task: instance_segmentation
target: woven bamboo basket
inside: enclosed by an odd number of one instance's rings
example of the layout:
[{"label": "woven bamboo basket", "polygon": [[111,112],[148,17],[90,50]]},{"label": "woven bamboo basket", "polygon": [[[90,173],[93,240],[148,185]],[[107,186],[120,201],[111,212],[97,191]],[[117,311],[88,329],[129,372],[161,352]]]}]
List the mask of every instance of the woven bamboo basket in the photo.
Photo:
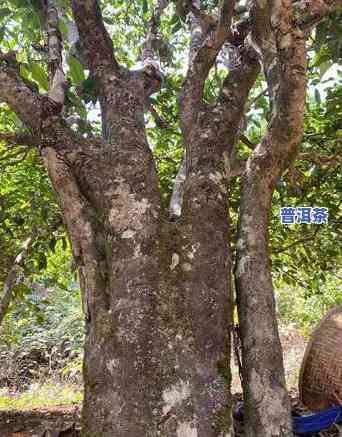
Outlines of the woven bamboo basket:
[{"label": "woven bamboo basket", "polygon": [[342,404],[342,305],[333,309],[327,313],[313,333],[310,341],[307,346],[300,371],[299,382],[299,392],[302,403],[312,411],[318,411],[333,405]]}]

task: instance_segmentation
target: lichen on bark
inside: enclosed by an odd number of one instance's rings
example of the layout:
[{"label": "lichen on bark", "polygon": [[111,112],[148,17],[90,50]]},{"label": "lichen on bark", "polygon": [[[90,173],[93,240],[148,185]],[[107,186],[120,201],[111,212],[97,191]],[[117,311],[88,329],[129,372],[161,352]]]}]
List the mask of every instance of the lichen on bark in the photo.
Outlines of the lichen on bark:
[{"label": "lichen on bark", "polygon": [[[35,140],[47,166],[69,235],[82,289],[86,328],[84,369],[85,393],[83,408],[83,435],[89,437],[233,437],[230,388],[230,333],[232,322],[231,267],[233,255],[230,245],[229,186],[237,153],[235,147],[240,135],[249,92],[258,76],[261,63],[267,82],[270,101],[270,120],[266,136],[253,150],[243,169],[235,276],[243,345],[246,416],[246,437],[290,437],[292,433],[276,319],[268,244],[268,218],[274,186],[295,153],[301,137],[305,99],[305,36],[300,22],[296,22],[291,0],[252,1],[248,20],[232,24],[235,2],[223,1],[217,17],[207,15],[198,2],[177,2],[187,4],[191,38],[187,71],[179,99],[179,120],[185,151],[182,171],[176,185],[177,205],[170,217],[161,200],[154,158],[146,138],[144,113],[151,94],[158,90],[164,77],[154,63],[153,41],[160,36],[157,27],[167,3],[161,0],[149,21],[142,69],[130,71],[118,63],[113,44],[102,18],[100,3],[96,0],[72,0],[72,11],[78,31],[82,60],[96,84],[102,119],[102,137],[80,135],[69,128],[63,114],[65,90],[62,56],[62,42],[58,27],[58,14],[53,1],[34,2],[50,9],[47,35],[50,90],[47,95],[39,95],[24,84],[16,62],[12,66],[0,52],[0,99],[8,104],[30,130],[30,141]],[[205,82],[227,40],[236,55],[215,102],[210,104],[204,100]],[[311,0],[317,19],[335,2]],[[305,17],[304,27],[310,26],[310,18]]]}]

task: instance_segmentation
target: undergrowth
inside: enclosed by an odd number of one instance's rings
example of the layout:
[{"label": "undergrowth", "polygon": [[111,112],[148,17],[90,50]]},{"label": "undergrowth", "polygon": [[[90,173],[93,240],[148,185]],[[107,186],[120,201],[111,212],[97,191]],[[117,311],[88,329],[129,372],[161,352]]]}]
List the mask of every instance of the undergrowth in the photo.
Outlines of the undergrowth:
[{"label": "undergrowth", "polygon": [[83,396],[80,387],[72,384],[61,383],[51,380],[42,384],[38,383],[33,383],[25,393],[14,394],[5,389],[0,390],[0,410],[23,410],[28,409],[77,404],[81,402]]}]

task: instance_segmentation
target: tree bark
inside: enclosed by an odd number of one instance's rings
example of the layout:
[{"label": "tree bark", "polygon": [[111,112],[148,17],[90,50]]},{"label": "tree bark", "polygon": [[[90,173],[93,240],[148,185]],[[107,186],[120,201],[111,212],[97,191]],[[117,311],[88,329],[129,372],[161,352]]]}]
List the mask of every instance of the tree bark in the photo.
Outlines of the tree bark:
[{"label": "tree bark", "polygon": [[[73,246],[74,256],[79,265],[86,312],[86,338],[84,367],[85,395],[83,410],[83,436],[101,436],[225,437],[233,435],[230,405],[230,325],[231,321],[229,231],[227,208],[227,184],[229,176],[229,155],[236,140],[245,102],[258,70],[254,58],[237,73],[233,73],[225,83],[226,87],[217,108],[208,108],[199,101],[196,107],[198,121],[185,130],[188,169],[182,218],[171,224],[162,210],[153,159],[145,137],[143,114],[146,93],[151,93],[151,70],[130,72],[105,65],[101,70],[90,62],[102,85],[100,99],[106,141],[94,144],[90,141],[60,149],[51,146],[44,150],[52,182],[58,195]],[[198,66],[201,72],[200,88],[224,40],[221,33],[213,33],[215,47],[204,48],[190,69],[190,76]],[[183,125],[190,116],[186,103],[196,95],[195,89],[185,87]],[[241,76],[246,80],[239,92],[231,81]],[[205,55],[207,49],[210,55],[208,64]],[[231,117],[231,105],[237,106]],[[82,36],[82,22],[79,31]]]},{"label": "tree bark", "polygon": [[[172,423],[172,417],[166,424],[166,428],[161,435],[212,437],[233,437],[234,433],[232,424],[230,384],[231,380],[230,366],[232,311],[231,284],[231,259],[229,235],[228,193],[229,179],[231,175],[230,160],[237,138],[246,100],[259,70],[253,51],[245,50],[241,66],[227,75],[222,92],[216,104],[212,106],[205,104],[202,99],[204,82],[220,48],[223,43],[220,24],[212,34],[207,34],[205,28],[198,18],[191,16],[192,39],[189,58],[189,66],[180,101],[180,121],[186,148],[185,164],[186,168],[185,180],[178,212],[181,216],[174,224],[174,240],[168,244],[171,255],[169,287],[174,293],[173,303],[168,305],[177,316],[171,349],[175,351],[176,371],[170,391],[178,392],[183,401],[176,405],[169,405],[178,419],[178,425]],[[224,1],[220,23],[225,23],[230,10]]]},{"label": "tree bark", "polygon": [[[72,0],[72,8],[79,35],[82,60],[97,84],[104,138],[86,138],[68,129],[62,114],[65,89],[61,47],[57,30],[58,17],[53,0],[45,4],[51,10],[48,33],[50,88],[47,96],[37,95],[23,84],[19,71],[6,63],[0,65],[0,99],[9,105],[38,138],[72,243],[73,254],[78,266],[86,323],[84,370],[85,390],[82,419],[83,437],[233,437],[230,405],[230,343],[231,307],[228,187],[232,171],[234,152],[248,95],[259,71],[254,49],[259,53],[268,84],[272,115],[267,135],[251,154],[243,175],[236,276],[243,346],[246,413],[246,437],[287,437],[292,435],[289,402],[286,394],[280,344],[277,330],[268,249],[268,217],[273,190],[278,178],[294,154],[301,136],[305,95],[305,49],[303,35],[294,23],[290,0],[254,3],[251,19],[242,26],[241,33],[231,27],[234,3],[224,0],[217,20],[200,10],[198,1],[191,2],[191,40],[189,65],[180,100],[180,123],[186,150],[186,171],[182,201],[175,217],[171,220],[162,208],[153,158],[145,136],[144,109],[152,93],[159,89],[162,77],[157,64],[153,62],[152,41],[164,2],[159,2],[145,46],[144,68],[130,72],[118,64],[111,39],[103,23],[99,2],[95,0]],[[225,79],[217,102],[209,106],[203,99],[205,82],[223,45],[228,39],[231,43],[235,61]],[[252,28],[251,40],[245,38]]]},{"label": "tree bark", "polygon": [[258,188],[254,185],[257,179],[261,177],[259,172],[252,175],[246,175],[243,182],[238,238],[236,281],[238,310],[243,351],[243,372],[245,408],[245,435],[249,437],[274,436],[291,436],[290,405],[285,385],[284,371],[281,345],[279,339],[272,282],[268,243],[268,222],[271,205],[271,194],[266,182],[258,183]]},{"label": "tree bark", "polygon": [[178,249],[180,256],[179,264],[176,269],[180,280],[178,287],[183,291],[186,304],[185,318],[190,318],[187,359],[196,364],[189,368],[193,410],[189,425],[196,429],[198,435],[207,437],[224,436],[233,436],[231,410],[230,385],[231,381],[230,366],[230,339],[232,319],[231,280],[229,273],[231,258],[229,237],[228,204],[227,196],[229,176],[225,167],[225,155],[229,153],[226,144],[218,143],[212,130],[209,137],[200,129],[187,143],[187,178],[185,186],[183,209],[180,223],[181,245]]},{"label": "tree bark", "polygon": [[[258,69],[254,58],[229,75],[217,105],[211,108],[201,102],[201,88],[224,40],[221,29],[213,34],[213,43],[201,45],[205,41],[201,37],[186,81],[183,103],[182,123],[187,146],[188,177],[185,190],[183,216],[175,223],[168,221],[167,211],[162,212],[154,163],[145,137],[143,112],[146,98],[159,83],[153,68],[130,72],[112,63],[108,40],[99,27],[95,38],[104,54],[97,62],[89,58],[89,68],[101,84],[100,98],[105,139],[88,139],[75,135],[56,113],[42,111],[46,100],[25,91],[28,109],[40,114],[40,118],[26,116],[26,121],[41,135],[42,150],[72,243],[73,254],[79,268],[86,320],[86,334],[84,368],[85,392],[82,417],[83,436],[158,437],[223,437],[232,436],[229,384],[230,328],[231,323],[229,229],[227,210],[227,190],[230,154],[235,142],[248,92],[254,82]],[[63,75],[60,64],[55,70],[54,80],[56,93],[50,93],[48,97],[57,103],[63,94]],[[81,37],[85,32],[84,17],[78,15],[83,4],[73,1]],[[16,103],[16,95],[12,92],[4,94],[8,103],[20,112],[24,109]],[[4,79],[21,86],[19,76],[5,70]],[[200,80],[189,80],[198,71]],[[86,13],[93,2],[87,1]],[[240,81],[242,87],[236,87],[235,80]],[[196,111],[191,115],[192,102]]]},{"label": "tree bark", "polygon": [[259,45],[259,51],[268,85],[271,108],[271,118],[267,133],[260,144],[255,148],[247,162],[246,169],[242,179],[242,188],[239,217],[237,251],[237,261],[235,273],[239,316],[242,340],[244,381],[244,397],[246,404],[245,435],[249,437],[288,437],[293,435],[292,430],[290,404],[286,389],[281,345],[279,338],[271,272],[268,232],[269,218],[273,192],[278,179],[295,154],[302,135],[305,101],[306,79],[306,60],[305,41],[303,33],[299,28],[293,25],[293,12],[291,2],[284,0],[270,6],[259,3],[255,4],[253,14],[256,23],[254,33],[255,42]]},{"label": "tree bark", "polygon": [[[72,165],[67,158],[59,156],[51,147],[45,153],[52,181],[57,192],[73,246],[74,257],[78,262],[86,316],[86,333],[84,370],[85,392],[83,408],[83,436],[122,436],[155,435],[157,410],[160,400],[160,383],[157,377],[157,367],[160,343],[156,315],[158,300],[158,281],[159,265],[158,252],[160,209],[154,165],[144,135],[143,127],[137,127],[135,118],[128,118],[128,113],[136,114],[132,107],[125,106],[121,100],[121,108],[113,104],[113,109],[121,113],[120,127],[126,131],[114,142],[106,144],[99,150],[88,150],[83,146],[82,155]],[[126,102],[136,98],[132,89],[123,88],[122,96]]]}]

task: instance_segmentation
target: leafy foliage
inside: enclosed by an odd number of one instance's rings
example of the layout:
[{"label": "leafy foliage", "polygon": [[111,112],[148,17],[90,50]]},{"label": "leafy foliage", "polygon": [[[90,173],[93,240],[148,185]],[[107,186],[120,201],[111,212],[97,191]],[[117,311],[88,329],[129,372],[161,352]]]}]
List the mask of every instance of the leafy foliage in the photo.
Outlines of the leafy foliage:
[{"label": "leafy foliage", "polygon": [[1,385],[17,389],[24,388],[34,380],[46,379],[51,377],[72,382],[80,382],[83,339],[83,317],[81,306],[80,290],[70,269],[70,252],[63,250],[62,244],[58,243],[55,253],[50,253],[44,272],[32,277],[35,281],[27,286],[29,292],[16,303],[2,327],[2,345],[0,349],[0,375]]},{"label": "leafy foliage", "polygon": [[[319,165],[306,161],[297,161],[295,169],[298,175],[298,182],[293,186],[286,177],[281,179],[274,197],[274,205],[272,217],[272,234],[271,238],[274,255],[273,260],[274,271],[285,281],[290,285],[300,285],[305,287],[307,295],[321,294],[327,277],[338,273],[342,255],[341,244],[341,232],[340,227],[342,219],[341,199],[342,181],[338,163],[334,160],[328,164]],[[316,152],[324,156],[338,156],[341,151],[341,115],[342,89],[340,84],[328,90],[326,100],[323,105],[311,100],[308,105],[308,112],[305,123],[305,135],[300,149],[304,152],[308,151]],[[317,225],[302,225],[280,226],[279,221],[279,209],[283,206],[314,206],[327,207],[329,211],[329,223],[323,226]]]},{"label": "leafy foliage", "polygon": [[67,405],[78,403],[82,400],[82,394],[76,386],[69,384],[62,384],[58,383],[54,380],[48,381],[42,384],[37,383],[33,384],[27,392],[14,396],[8,393],[4,390],[0,391],[0,410],[20,410],[45,407]]},{"label": "leafy foliage", "polygon": [[[2,255],[0,263],[0,281],[3,281],[15,256],[19,253],[24,241],[30,236],[41,233],[45,230],[47,234],[44,239],[40,238],[34,244],[34,254],[25,265],[26,274],[37,272],[46,266],[46,253],[64,233],[58,229],[53,232],[48,232],[59,215],[57,206],[44,168],[36,152],[21,150],[19,159],[0,161],[0,248]],[[0,153],[6,154],[6,148],[0,144]],[[6,123],[7,116],[3,113]],[[13,165],[7,165],[11,161]]]},{"label": "leafy foliage", "polygon": [[291,288],[288,284],[280,280],[277,281],[277,295],[276,295],[279,314],[281,320],[283,324],[288,326],[293,325],[299,326],[305,335],[309,335],[314,328],[331,307],[342,304],[341,283],[342,277],[338,275],[326,274],[325,280],[321,288],[319,293],[308,295],[306,288],[302,287]]}]

